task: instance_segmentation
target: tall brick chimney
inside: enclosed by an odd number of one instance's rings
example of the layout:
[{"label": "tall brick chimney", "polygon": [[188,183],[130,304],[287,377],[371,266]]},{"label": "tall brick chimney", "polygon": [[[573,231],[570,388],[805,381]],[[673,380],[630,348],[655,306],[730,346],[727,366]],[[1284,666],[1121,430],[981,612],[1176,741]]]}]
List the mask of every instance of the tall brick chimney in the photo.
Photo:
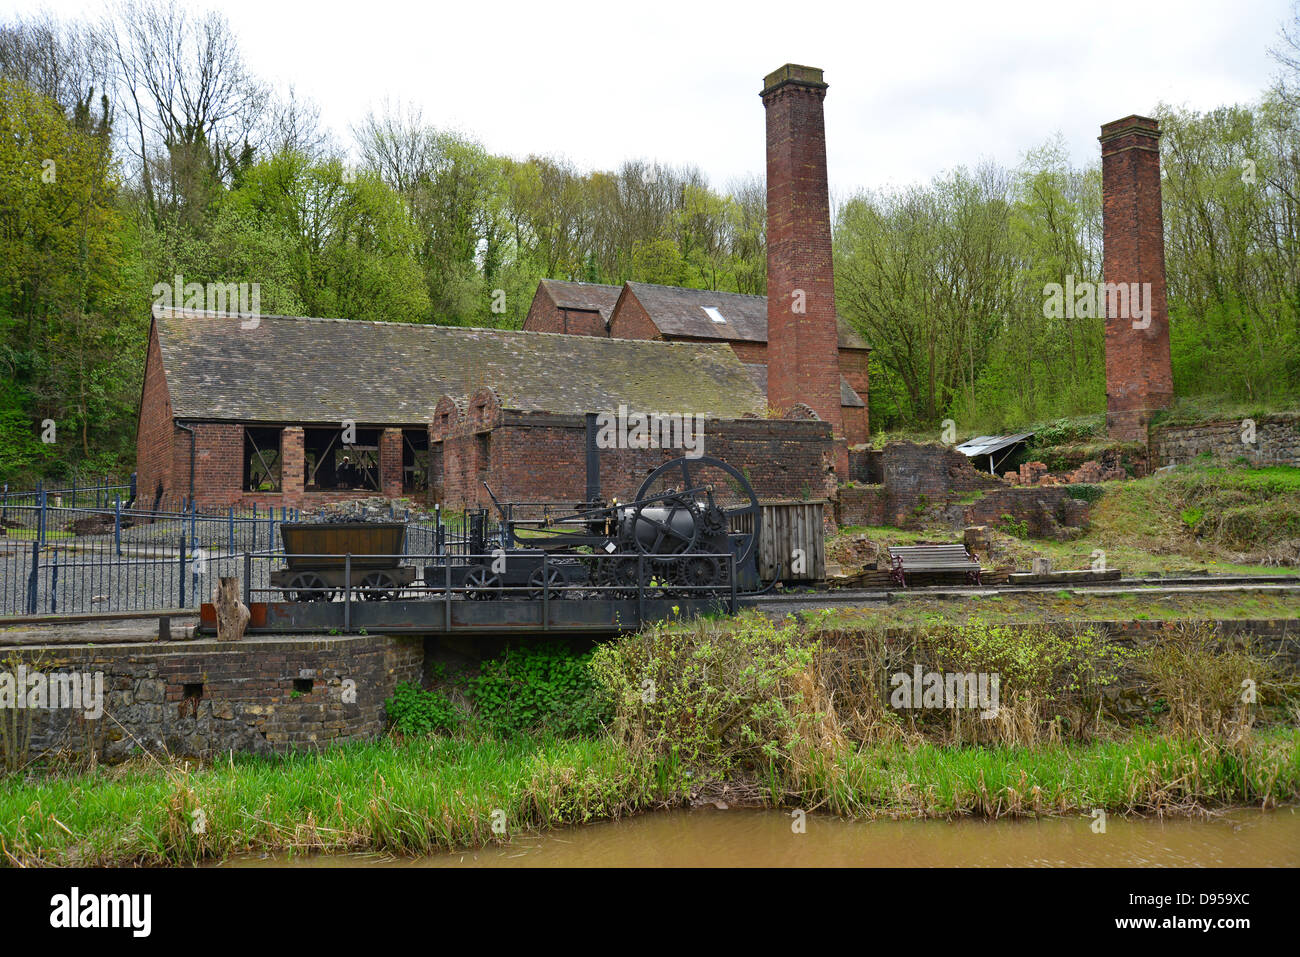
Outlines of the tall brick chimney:
[{"label": "tall brick chimney", "polygon": [[[1110,293],[1110,284],[1125,284],[1131,294],[1135,287],[1141,291],[1140,310],[1131,306],[1123,316],[1114,314],[1120,310],[1108,307],[1105,332],[1108,434],[1117,441],[1145,441],[1152,412],[1169,407],[1173,398],[1162,217],[1158,120],[1132,115],[1101,126],[1103,209],[1103,276]],[[1124,295],[1108,296],[1108,302],[1122,303]]]},{"label": "tall brick chimney", "polygon": [[842,416],[823,106],[827,86],[820,69],[788,64],[766,76],[761,96],[766,112],[767,184],[768,404],[784,414],[798,403],[805,403],[830,425],[837,444],[837,473],[847,479],[847,450]]}]

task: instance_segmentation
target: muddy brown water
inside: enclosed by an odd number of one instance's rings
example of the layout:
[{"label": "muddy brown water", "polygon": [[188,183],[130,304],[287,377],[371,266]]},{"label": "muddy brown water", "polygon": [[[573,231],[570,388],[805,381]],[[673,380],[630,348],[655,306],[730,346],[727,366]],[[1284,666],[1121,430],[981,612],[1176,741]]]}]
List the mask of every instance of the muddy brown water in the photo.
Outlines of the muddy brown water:
[{"label": "muddy brown water", "polygon": [[1267,811],[1240,809],[1206,818],[1121,818],[1110,814],[1103,832],[1094,831],[1092,817],[1080,816],[1020,820],[894,821],[848,821],[816,815],[807,815],[804,833],[795,833],[792,816],[780,811],[700,808],[652,813],[622,820],[515,836],[507,845],[409,858],[390,858],[370,854],[272,855],[247,856],[227,862],[226,866],[566,867],[656,867],[965,866],[1161,866],[1184,867],[1247,866],[1295,867],[1300,864],[1300,807]]}]

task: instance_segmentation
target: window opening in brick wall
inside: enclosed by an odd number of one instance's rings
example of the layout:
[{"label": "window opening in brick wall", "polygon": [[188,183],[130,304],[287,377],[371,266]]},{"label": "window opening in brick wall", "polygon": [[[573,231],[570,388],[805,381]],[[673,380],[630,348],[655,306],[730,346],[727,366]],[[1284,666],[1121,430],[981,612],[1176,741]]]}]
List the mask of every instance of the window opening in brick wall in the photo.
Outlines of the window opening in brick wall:
[{"label": "window opening in brick wall", "polygon": [[245,427],[244,432],[244,455],[243,470],[245,491],[281,492],[281,446],[282,430],[278,428],[257,428]]},{"label": "window opening in brick wall", "polygon": [[355,490],[379,491],[379,429],[355,429],[355,444],[343,445],[344,430],[340,428],[305,428],[304,433],[304,489],[310,491],[335,490]]},{"label": "window opening in brick wall", "polygon": [[429,439],[427,429],[404,429],[402,434],[403,438],[403,492],[409,494],[424,492],[429,488],[429,472],[430,468]]}]

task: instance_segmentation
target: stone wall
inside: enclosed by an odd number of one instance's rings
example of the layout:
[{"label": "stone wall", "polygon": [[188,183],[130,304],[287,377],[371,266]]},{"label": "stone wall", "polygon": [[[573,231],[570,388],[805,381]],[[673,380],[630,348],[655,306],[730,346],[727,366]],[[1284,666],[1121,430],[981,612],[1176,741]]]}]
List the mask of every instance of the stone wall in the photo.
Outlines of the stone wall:
[{"label": "stone wall", "polygon": [[79,645],[0,649],[0,669],[14,674],[21,663],[29,672],[103,674],[103,718],[87,721],[81,710],[32,709],[32,754],[59,747],[80,753],[93,746],[103,761],[114,762],[144,751],[205,758],[229,750],[264,753],[313,748],[329,743],[368,740],[382,733],[386,722],[383,703],[400,681],[420,682],[423,662],[423,640],[417,637],[349,636],[322,638],[252,637],[237,643],[178,641],[149,644]]},{"label": "stone wall", "polygon": [[1152,428],[1151,448],[1154,467],[1190,463],[1206,452],[1219,462],[1230,462],[1243,456],[1254,466],[1287,465],[1300,467],[1300,413],[1293,412],[1265,416],[1253,420],[1254,442],[1244,442],[1243,437],[1250,438],[1250,422],[1242,418],[1187,425],[1165,425]]}]

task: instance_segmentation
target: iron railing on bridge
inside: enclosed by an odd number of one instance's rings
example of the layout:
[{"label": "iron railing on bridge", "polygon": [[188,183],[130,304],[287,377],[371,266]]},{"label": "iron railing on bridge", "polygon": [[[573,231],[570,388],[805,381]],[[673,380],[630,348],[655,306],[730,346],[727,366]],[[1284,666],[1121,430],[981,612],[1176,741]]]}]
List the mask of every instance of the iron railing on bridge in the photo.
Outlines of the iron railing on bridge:
[{"label": "iron railing on bridge", "polygon": [[[217,511],[193,507],[172,511],[124,508],[117,494],[108,505],[101,486],[98,507],[59,505],[47,489],[12,497],[0,515],[0,616],[194,609],[210,596],[213,580],[204,573],[209,564],[244,553],[282,555],[280,525],[300,519],[297,508],[246,508]],[[413,554],[464,555],[473,547],[472,531],[491,542],[500,537],[498,528],[478,517],[483,524],[471,530],[474,514],[454,513],[445,516],[441,508],[432,509],[432,519],[413,519],[407,511],[392,516],[406,524],[405,550]]]}]

